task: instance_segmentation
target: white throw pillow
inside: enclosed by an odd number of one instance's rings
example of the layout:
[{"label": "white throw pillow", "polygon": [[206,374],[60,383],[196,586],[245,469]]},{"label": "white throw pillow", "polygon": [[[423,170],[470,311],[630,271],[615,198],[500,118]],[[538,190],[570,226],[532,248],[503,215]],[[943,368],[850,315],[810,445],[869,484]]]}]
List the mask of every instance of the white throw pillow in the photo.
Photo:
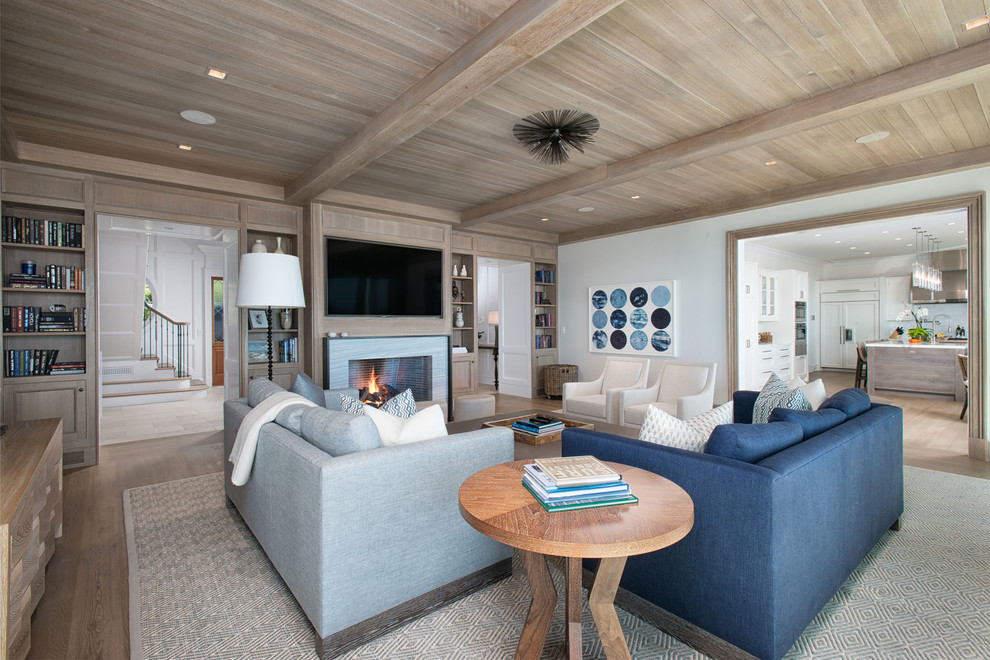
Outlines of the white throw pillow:
[{"label": "white throw pillow", "polygon": [[805,383],[799,376],[788,383],[788,389],[800,388],[811,406],[812,410],[817,410],[819,407],[827,398],[825,387],[821,379],[817,379],[809,383]]},{"label": "white throw pillow", "polygon": [[771,411],[779,407],[797,410],[811,410],[812,408],[802,390],[798,387],[791,389],[776,373],[772,373],[759,394],[754,404],[752,423],[768,423]]},{"label": "white throw pillow", "polygon": [[707,411],[687,420],[682,420],[653,405],[649,405],[639,434],[640,440],[697,452],[702,451],[711,433],[717,425],[731,423],[733,416],[732,401]]},{"label": "white throw pillow", "polygon": [[383,446],[392,446],[430,439],[447,435],[447,431],[443,411],[439,405],[435,404],[424,409],[407,419],[399,418],[372,406],[365,405],[364,414],[370,417],[378,429]]}]

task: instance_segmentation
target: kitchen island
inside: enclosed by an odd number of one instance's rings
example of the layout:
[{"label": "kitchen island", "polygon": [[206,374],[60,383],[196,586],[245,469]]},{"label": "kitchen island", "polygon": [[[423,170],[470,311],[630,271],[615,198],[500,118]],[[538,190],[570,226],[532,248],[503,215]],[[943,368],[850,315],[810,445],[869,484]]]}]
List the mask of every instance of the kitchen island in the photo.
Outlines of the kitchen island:
[{"label": "kitchen island", "polygon": [[893,341],[867,343],[867,390],[870,395],[901,395],[951,399],[962,401],[965,397],[965,390],[959,369],[957,355],[967,353],[969,344],[960,342],[942,343],[926,343],[916,344]]}]

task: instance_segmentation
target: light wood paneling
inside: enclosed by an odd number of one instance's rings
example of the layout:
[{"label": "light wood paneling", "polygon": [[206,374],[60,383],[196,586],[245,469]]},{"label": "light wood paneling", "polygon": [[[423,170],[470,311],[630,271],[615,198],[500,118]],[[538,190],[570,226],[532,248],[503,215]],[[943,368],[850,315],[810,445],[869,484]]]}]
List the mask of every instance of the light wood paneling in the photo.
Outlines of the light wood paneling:
[{"label": "light wood paneling", "polygon": [[2,191],[4,195],[22,195],[52,200],[81,203],[84,201],[84,182],[83,177],[61,176],[40,173],[27,170],[4,168],[2,172]]},{"label": "light wood paneling", "polygon": [[155,186],[131,185],[120,182],[96,181],[94,192],[94,203],[100,212],[138,215],[140,217],[150,217],[200,223],[198,224],[239,226],[239,202],[232,198],[180,191]]}]

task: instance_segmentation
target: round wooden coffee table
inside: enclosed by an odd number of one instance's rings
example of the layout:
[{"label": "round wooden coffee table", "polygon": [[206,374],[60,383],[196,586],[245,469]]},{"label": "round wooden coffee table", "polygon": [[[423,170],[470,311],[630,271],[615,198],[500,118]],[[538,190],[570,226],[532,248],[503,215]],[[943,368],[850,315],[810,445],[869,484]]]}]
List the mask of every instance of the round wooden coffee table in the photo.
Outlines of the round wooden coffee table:
[{"label": "round wooden coffee table", "polygon": [[548,513],[522,485],[523,465],[532,461],[517,461],[487,468],[469,477],[458,490],[461,514],[470,525],[490,538],[519,549],[532,592],[532,600],[517,650],[516,658],[540,658],[558,596],[545,561],[547,555],[564,557],[566,566],[566,642],[568,658],[581,658],[582,558],[601,558],[589,595],[589,603],[607,658],[630,658],[614,606],[615,596],[627,557],[664,548],[682,539],[693,526],[694,512],[693,502],[686,492],[672,481],[644,470],[616,463],[606,463],[621,474],[639,500],[638,504]]}]

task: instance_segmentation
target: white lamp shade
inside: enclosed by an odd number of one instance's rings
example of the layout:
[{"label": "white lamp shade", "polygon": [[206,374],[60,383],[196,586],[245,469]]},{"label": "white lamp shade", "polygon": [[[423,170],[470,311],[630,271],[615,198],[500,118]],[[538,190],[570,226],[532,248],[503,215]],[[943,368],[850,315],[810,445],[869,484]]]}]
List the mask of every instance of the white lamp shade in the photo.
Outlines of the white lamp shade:
[{"label": "white lamp shade", "polygon": [[488,312],[488,323],[491,325],[499,325],[499,314],[498,310],[493,310]]},{"label": "white lamp shade", "polygon": [[304,308],[305,304],[299,258],[293,255],[270,253],[247,253],[241,255],[236,303],[236,307],[257,307]]}]

